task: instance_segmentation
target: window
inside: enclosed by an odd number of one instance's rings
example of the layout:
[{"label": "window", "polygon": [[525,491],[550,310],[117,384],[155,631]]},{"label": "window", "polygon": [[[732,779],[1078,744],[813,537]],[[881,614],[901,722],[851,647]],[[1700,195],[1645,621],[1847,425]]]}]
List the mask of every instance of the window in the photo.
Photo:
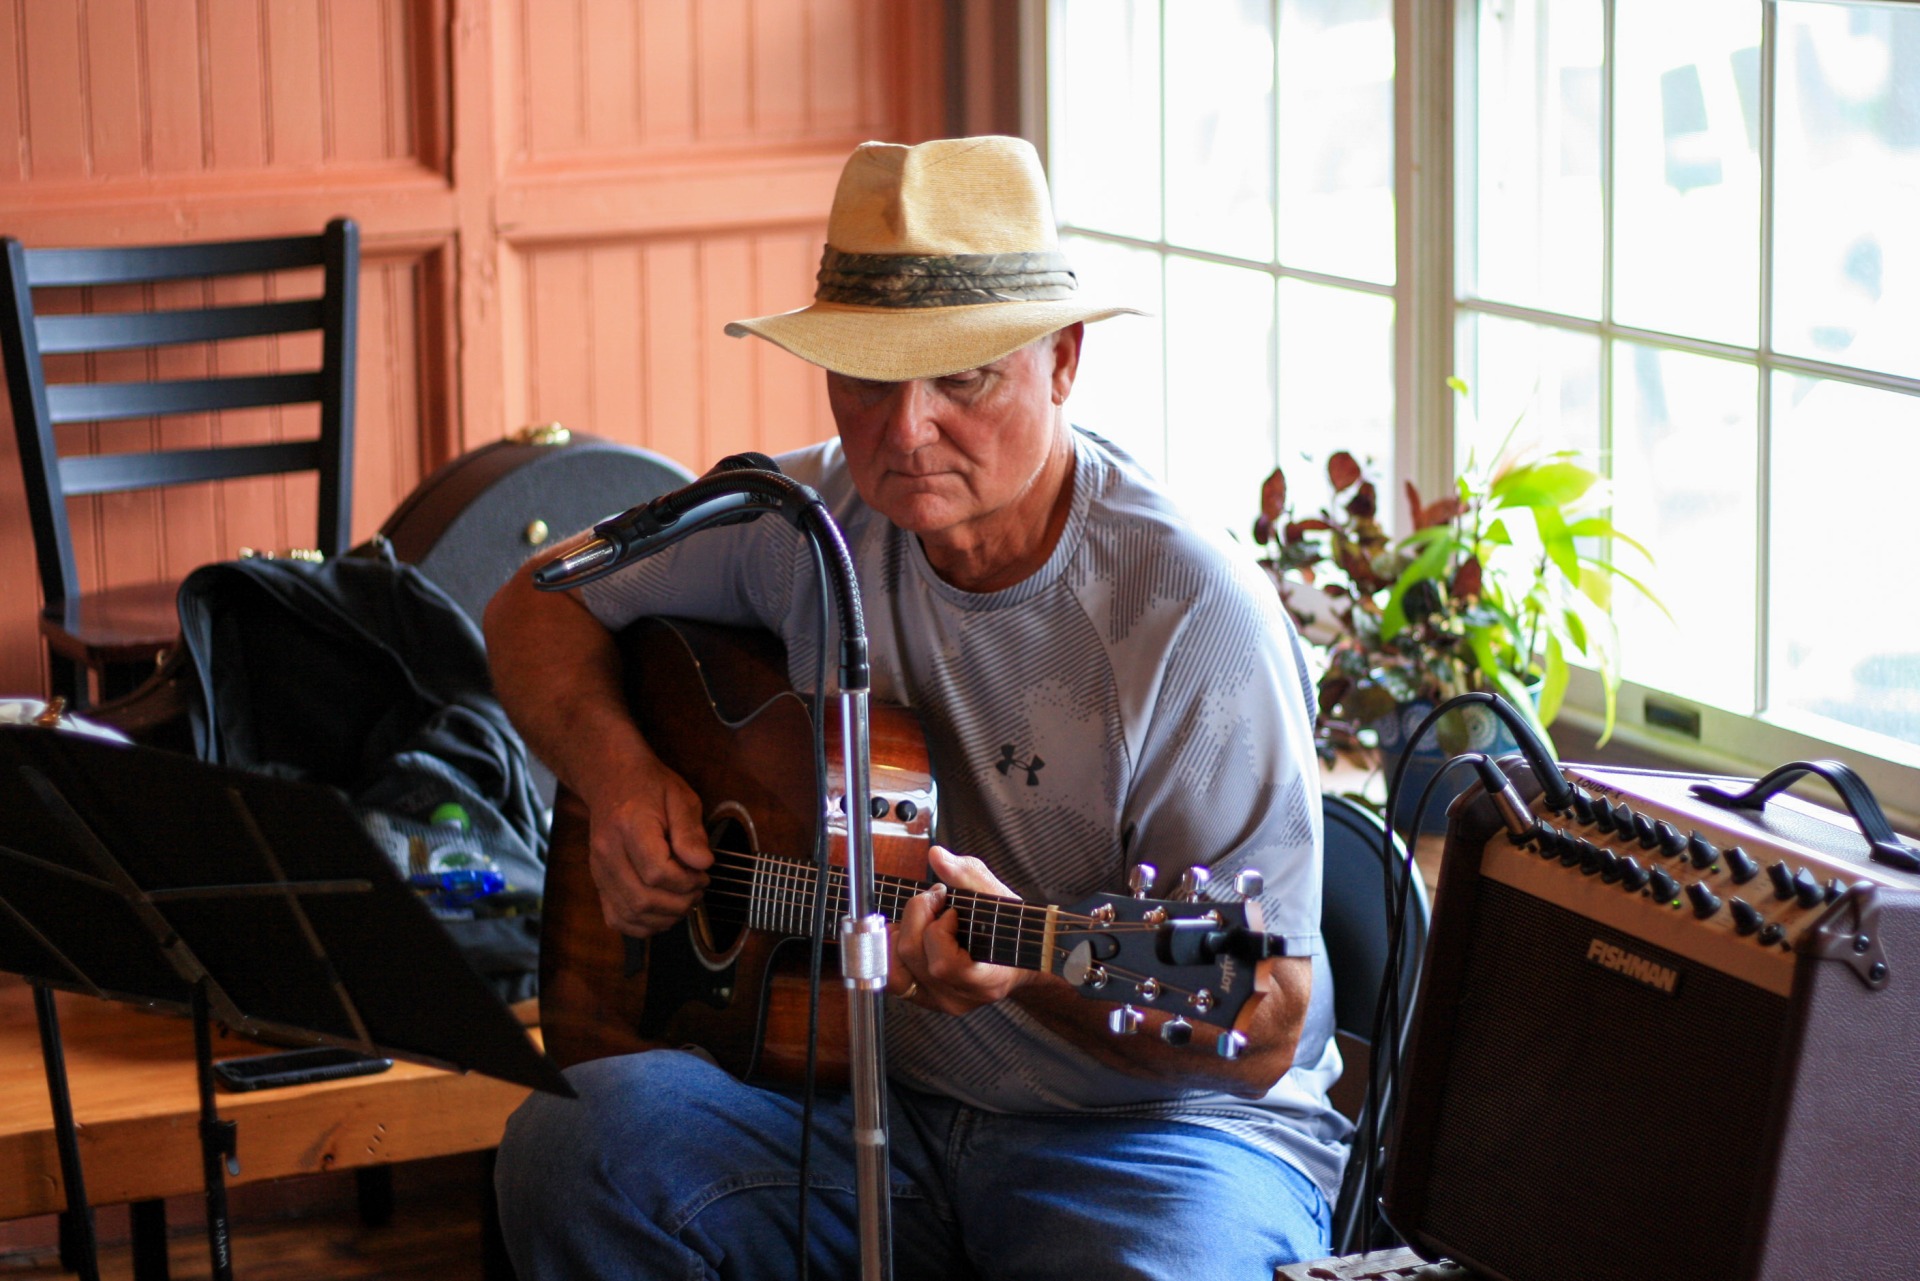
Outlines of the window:
[{"label": "window", "polygon": [[[1578,446],[1611,473],[1617,524],[1656,550],[1654,579],[1676,620],[1624,601],[1622,734],[1711,765],[1750,771],[1793,758],[1845,754],[1893,809],[1920,811],[1920,617],[1906,568],[1920,446],[1920,108],[1920,4],[1771,0],[1454,0],[1452,32],[1422,33],[1448,6],[1386,0],[1047,0],[1047,143],[1065,244],[1090,285],[1144,300],[1155,322],[1114,321],[1091,344],[1075,419],[1120,441],[1189,504],[1245,532],[1255,479],[1278,461],[1301,486],[1299,459],[1350,447],[1428,488],[1474,449],[1491,449],[1514,423],[1547,446]],[[1409,226],[1414,174],[1443,175],[1454,199],[1433,228]],[[1424,386],[1457,371],[1473,390],[1468,414]],[[1451,111],[1452,139],[1416,132]]]},{"label": "window", "polygon": [[1349,447],[1392,469],[1396,431],[1397,258],[1394,123],[1395,31],[1392,0],[1053,0],[1049,12],[1049,155],[1064,245],[1089,286],[1151,307],[1155,321],[1107,324],[1087,347],[1088,374],[1075,398],[1075,420],[1114,439],[1162,477],[1191,510],[1217,512],[1244,537],[1257,506],[1257,481],[1279,461],[1304,482],[1299,459]]}]

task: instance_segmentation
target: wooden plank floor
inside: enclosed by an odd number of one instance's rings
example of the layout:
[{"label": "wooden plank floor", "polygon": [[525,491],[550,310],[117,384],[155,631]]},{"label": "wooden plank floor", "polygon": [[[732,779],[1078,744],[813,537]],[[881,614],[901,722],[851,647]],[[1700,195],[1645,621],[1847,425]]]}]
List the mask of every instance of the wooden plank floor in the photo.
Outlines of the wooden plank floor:
[{"label": "wooden plank floor", "polygon": [[[242,1281],[317,1281],[383,1278],[405,1281],[484,1281],[481,1243],[483,1195],[489,1195],[484,1154],[470,1153],[394,1165],[394,1215],[386,1226],[366,1227],[359,1219],[351,1173],[325,1174],[237,1188],[231,1194],[233,1274]],[[51,1216],[8,1225],[12,1248],[0,1249],[0,1278],[4,1281],[62,1281],[73,1276],[59,1268]],[[171,1281],[203,1281],[212,1275],[198,1196],[168,1198]],[[123,1281],[132,1276],[125,1207],[104,1207],[99,1213],[102,1281]]]}]

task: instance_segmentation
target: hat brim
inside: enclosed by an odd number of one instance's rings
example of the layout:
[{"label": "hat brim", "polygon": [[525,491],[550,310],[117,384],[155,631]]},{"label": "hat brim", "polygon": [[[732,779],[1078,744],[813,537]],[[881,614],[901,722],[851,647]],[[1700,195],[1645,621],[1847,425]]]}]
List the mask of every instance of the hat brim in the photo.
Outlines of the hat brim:
[{"label": "hat brim", "polygon": [[1121,314],[1148,315],[1137,308],[1079,299],[918,308],[885,308],[821,302],[793,312],[730,322],[724,330],[730,337],[759,336],[811,363],[851,377],[888,383],[943,376],[983,366],[1033,341],[1072,324],[1102,320]]}]

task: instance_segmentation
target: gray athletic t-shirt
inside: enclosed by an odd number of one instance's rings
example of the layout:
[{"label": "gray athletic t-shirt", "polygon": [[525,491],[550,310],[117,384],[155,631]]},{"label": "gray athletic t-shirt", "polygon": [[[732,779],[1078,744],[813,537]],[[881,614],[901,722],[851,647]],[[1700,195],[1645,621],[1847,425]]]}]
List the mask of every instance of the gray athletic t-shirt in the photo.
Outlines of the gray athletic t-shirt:
[{"label": "gray athletic t-shirt", "polygon": [[[782,471],[817,490],[843,530],[859,576],[872,657],[872,697],[912,708],[924,726],[939,797],[936,839],[953,851],[977,856],[1025,900],[1070,903],[1092,892],[1124,890],[1127,868],[1141,860],[1159,867],[1158,894],[1166,895],[1187,866],[1207,865],[1222,896],[1245,866],[1263,873],[1265,928],[1286,938],[1289,954],[1315,954],[1314,997],[1293,1069],[1262,1099],[1179,1089],[1097,1063],[1009,1000],[954,1017],[895,1001],[887,1011],[887,1068],[895,1078],[994,1112],[1088,1111],[1161,1117],[1228,1130],[1298,1166],[1332,1199],[1343,1168],[1349,1124],[1325,1102],[1341,1063],[1332,1042],[1331,985],[1320,943],[1320,807],[1307,697],[1287,618],[1254,566],[1201,534],[1117,446],[1076,428],[1072,507],[1058,544],[1041,570],[1002,592],[968,593],[940,580],[914,539],[871,510],[855,491],[837,440],[781,457]],[[795,688],[812,687],[818,651],[820,593],[810,551],[789,524],[774,518],[707,531],[582,589],[583,602],[610,628],[650,614],[766,628],[784,638]]]}]

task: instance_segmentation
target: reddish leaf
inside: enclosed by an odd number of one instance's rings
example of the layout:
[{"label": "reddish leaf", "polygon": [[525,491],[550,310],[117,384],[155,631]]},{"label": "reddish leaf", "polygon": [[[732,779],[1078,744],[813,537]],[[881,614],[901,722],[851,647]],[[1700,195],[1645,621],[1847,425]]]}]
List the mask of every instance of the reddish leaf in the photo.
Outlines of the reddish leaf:
[{"label": "reddish leaf", "polygon": [[1345,490],[1361,479],[1362,470],[1358,462],[1347,451],[1341,451],[1332,455],[1328,461],[1328,475],[1335,493]]},{"label": "reddish leaf", "polygon": [[1457,600],[1476,598],[1480,594],[1482,585],[1482,567],[1477,557],[1469,557],[1460,566],[1454,576],[1449,589],[1450,595]]},{"label": "reddish leaf", "polygon": [[1347,505],[1349,515],[1361,519],[1372,519],[1377,513],[1375,486],[1370,482],[1363,482]]},{"label": "reddish leaf", "polygon": [[1269,522],[1278,520],[1285,510],[1286,482],[1282,471],[1277,468],[1263,482],[1261,493],[1261,514]]},{"label": "reddish leaf", "polygon": [[1423,519],[1423,507],[1420,495],[1412,480],[1406,480],[1404,484],[1410,514],[1415,530],[1426,528],[1428,523]]},{"label": "reddish leaf", "polygon": [[1289,523],[1284,529],[1284,539],[1289,543],[1298,542],[1306,532],[1323,532],[1331,530],[1332,526],[1326,521],[1314,518]]},{"label": "reddish leaf", "polygon": [[1458,498],[1448,497],[1438,501],[1424,511],[1419,518],[1419,528],[1425,528],[1450,522],[1463,513],[1464,507]]},{"label": "reddish leaf", "polygon": [[1253,541],[1258,545],[1265,546],[1271,541],[1273,534],[1273,529],[1271,521],[1267,515],[1263,514],[1256,518],[1252,530]]}]

